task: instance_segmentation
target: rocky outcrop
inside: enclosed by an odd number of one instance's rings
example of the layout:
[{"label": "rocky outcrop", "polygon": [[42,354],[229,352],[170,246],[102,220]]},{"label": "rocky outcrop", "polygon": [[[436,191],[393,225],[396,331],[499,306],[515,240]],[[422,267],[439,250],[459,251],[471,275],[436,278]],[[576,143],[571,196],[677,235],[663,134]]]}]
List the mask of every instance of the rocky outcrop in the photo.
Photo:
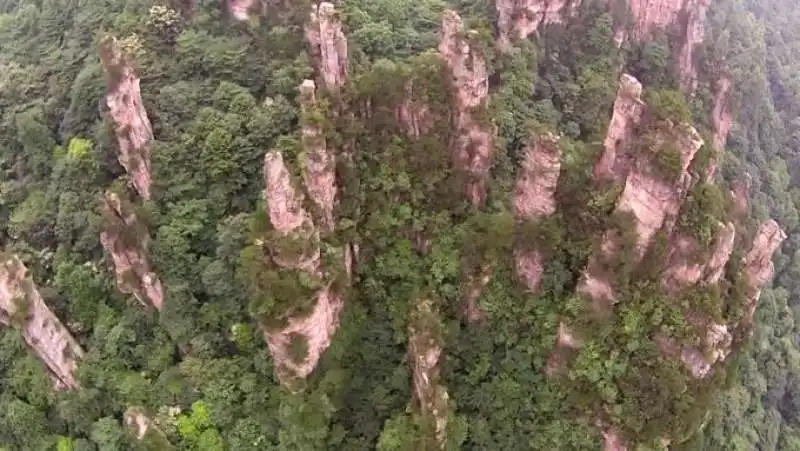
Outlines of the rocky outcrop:
[{"label": "rocky outcrop", "polygon": [[118,288],[122,293],[131,294],[141,303],[146,306],[152,306],[159,310],[163,308],[164,294],[163,286],[158,276],[152,269],[149,262],[148,253],[150,242],[150,237],[146,228],[138,219],[131,204],[127,202],[123,202],[117,194],[111,191],[107,191],[104,196],[104,215],[106,219],[106,226],[100,237],[101,244],[112,259]]},{"label": "rocky outcrop", "polygon": [[671,243],[665,272],[662,279],[664,288],[669,292],[675,293],[686,287],[690,286],[702,281],[708,284],[716,284],[722,276],[726,265],[733,250],[736,235],[734,226],[732,222],[718,224],[715,240],[709,255],[703,255],[700,250],[696,239],[686,234],[678,234]]},{"label": "rocky outcrop", "polygon": [[[266,338],[280,377],[285,380],[290,377],[304,378],[315,368],[323,352],[329,347],[331,340],[339,325],[339,319],[343,306],[343,297],[331,288],[331,284],[323,282],[326,278],[321,258],[319,233],[311,217],[302,206],[302,196],[294,184],[280,152],[274,151],[266,154],[264,168],[266,187],[265,194],[270,222],[276,235],[272,239],[273,248],[267,250],[275,264],[281,269],[301,270],[313,279],[322,282],[324,287],[316,293],[311,312],[305,315],[288,314],[287,324],[279,328],[265,327]],[[301,335],[307,344],[306,357],[299,361],[294,358],[291,351],[292,341]],[[280,247],[281,242],[288,243],[287,248],[296,248],[290,243],[302,243],[302,252],[286,252]],[[269,243],[257,242],[261,247]]]},{"label": "rocky outcrop", "polygon": [[228,0],[228,8],[231,15],[235,19],[239,21],[244,21],[248,20],[250,16],[250,12],[251,8],[255,2],[252,0]]},{"label": "rocky outcrop", "polygon": [[305,171],[303,173],[305,185],[312,200],[320,212],[320,225],[324,231],[332,231],[334,226],[333,219],[334,203],[337,190],[335,169],[335,154],[328,146],[326,141],[325,132],[315,120],[317,104],[315,93],[316,87],[313,80],[305,80],[300,87],[300,100],[302,108],[303,123],[302,128],[302,140],[305,151],[304,158]]},{"label": "rocky outcrop", "polygon": [[429,133],[432,128],[435,121],[430,107],[427,102],[418,100],[414,94],[415,86],[420,82],[412,77],[405,85],[405,94],[400,104],[395,107],[395,119],[405,134],[412,138],[418,138]]},{"label": "rocky outcrop", "polygon": [[572,0],[496,0],[495,5],[497,12],[497,24],[499,36],[499,44],[501,49],[506,49],[516,40],[525,39],[535,33],[542,26],[554,23],[562,23],[567,16],[571,15],[573,3],[579,3]]},{"label": "rocky outcrop", "polygon": [[465,190],[466,197],[476,206],[482,205],[485,200],[487,187],[487,178],[494,149],[494,130],[489,122],[481,119],[481,112],[485,111],[489,94],[488,72],[485,59],[479,48],[471,40],[476,36],[472,32],[465,30],[460,16],[454,10],[446,10],[443,16],[442,29],[440,38],[439,51],[449,70],[455,94],[455,140],[453,148],[455,167],[466,175]]},{"label": "rocky outcrop", "polygon": [[79,388],[76,377],[77,361],[83,354],[83,350],[61,322],[48,308],[34,284],[27,274],[27,269],[17,256],[4,255],[0,270],[0,323],[17,328],[28,345],[48,369],[55,382],[56,388]]},{"label": "rocky outcrop", "polygon": [[309,21],[306,25],[305,32],[306,39],[310,46],[315,68],[323,82],[323,86],[329,90],[335,90],[343,87],[347,79],[348,69],[348,59],[347,40],[342,30],[342,25],[337,13],[333,4],[328,2],[323,2],[318,5],[313,5]]},{"label": "rocky outcrop", "polygon": [[[533,221],[556,213],[556,201],[555,196],[561,165],[560,157],[561,153],[557,138],[551,134],[534,137],[525,148],[523,160],[516,183],[514,193],[514,203],[516,216],[522,220]],[[515,267],[517,275],[531,292],[537,292],[544,267],[543,256],[538,249],[532,247],[526,249],[516,248],[514,254]]]},{"label": "rocky outcrop", "polygon": [[712,159],[705,177],[709,180],[713,177],[716,170],[718,157],[724,150],[727,138],[732,128],[733,122],[733,113],[730,105],[730,101],[732,84],[730,77],[723,75],[716,82],[711,120],[713,129],[713,137],[712,148],[715,153],[715,158]]},{"label": "rocky outcrop", "polygon": [[752,321],[760,295],[761,287],[773,278],[774,268],[772,261],[772,256],[786,238],[786,234],[776,221],[770,220],[761,224],[750,249],[742,260],[743,274],[748,286],[748,304],[746,309],[748,321]]},{"label": "rocky outcrop", "polygon": [[634,132],[641,120],[645,109],[645,105],[641,98],[643,89],[641,83],[634,77],[628,74],[623,74],[620,80],[620,84],[613,108],[612,116],[604,142],[604,150],[594,169],[595,179],[602,181],[613,180],[619,182],[623,181],[630,167],[632,159],[630,155],[630,149],[632,145]]},{"label": "rocky outcrop", "polygon": [[435,310],[432,301],[428,299],[421,299],[415,302],[409,323],[409,357],[412,367],[414,391],[416,400],[423,415],[430,415],[435,425],[436,440],[443,449],[447,441],[448,406],[449,397],[445,387],[440,384],[439,367],[439,362],[442,351],[442,332],[438,314]]},{"label": "rocky outcrop", "polygon": [[147,200],[151,199],[151,151],[153,136],[151,124],[143,105],[140,90],[140,80],[127,56],[123,45],[113,37],[103,43],[100,53],[108,84],[106,100],[110,115],[115,127],[114,132],[117,140],[119,153],[118,160],[128,174],[135,189],[142,198]]}]

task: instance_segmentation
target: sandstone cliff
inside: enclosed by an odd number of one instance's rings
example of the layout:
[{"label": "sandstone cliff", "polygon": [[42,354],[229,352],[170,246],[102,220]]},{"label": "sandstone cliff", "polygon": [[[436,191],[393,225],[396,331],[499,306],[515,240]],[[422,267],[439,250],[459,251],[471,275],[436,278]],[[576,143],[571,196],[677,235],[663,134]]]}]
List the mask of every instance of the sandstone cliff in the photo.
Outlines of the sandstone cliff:
[{"label": "sandstone cliff", "polygon": [[122,293],[131,294],[141,303],[146,306],[152,306],[159,310],[163,307],[164,291],[159,277],[152,269],[149,262],[148,253],[150,242],[150,237],[146,228],[137,218],[130,203],[122,201],[118,195],[111,191],[106,191],[104,198],[104,216],[106,220],[106,226],[100,237],[101,243],[112,259],[118,288]]},{"label": "sandstone cliff", "polygon": [[[711,118],[713,133],[713,149],[716,155],[720,154],[724,151],[727,137],[731,130],[733,125],[733,114],[730,102],[732,83],[730,77],[723,75],[716,82],[714,89],[713,108]],[[714,175],[717,165],[717,158],[713,158],[705,177],[710,180]]]},{"label": "sandstone cliff", "polygon": [[464,29],[461,18],[455,11],[446,10],[443,16],[442,29],[440,38],[439,51],[449,70],[455,93],[455,106],[456,112],[454,122],[456,132],[453,147],[454,160],[456,169],[463,172],[466,178],[465,187],[466,197],[476,206],[482,205],[486,196],[488,173],[494,148],[494,131],[490,123],[482,118],[489,98],[489,83],[486,62],[480,49],[471,42],[472,33]]},{"label": "sandstone cliff", "polygon": [[[516,183],[514,193],[514,203],[516,216],[522,220],[533,221],[552,215],[556,212],[556,201],[555,196],[561,165],[560,157],[561,153],[556,137],[551,134],[534,137],[528,144],[524,152],[523,160]],[[524,249],[518,247],[514,253],[515,268],[517,275],[532,293],[538,290],[544,266],[543,257],[540,251],[536,247]]]},{"label": "sandstone cliff", "polygon": [[623,74],[620,81],[620,86],[615,100],[611,119],[604,142],[604,150],[594,169],[595,178],[602,181],[611,180],[622,183],[633,160],[629,153],[633,143],[633,134],[641,120],[645,107],[644,103],[641,98],[643,89],[638,80],[631,75]]},{"label": "sandstone cliff", "polygon": [[571,15],[573,6],[578,7],[581,2],[570,0],[497,0],[495,5],[497,12],[498,42],[501,49],[506,49],[514,40],[524,39],[537,32],[538,28],[547,24],[563,22],[567,16]]},{"label": "sandstone cliff", "polygon": [[106,75],[108,87],[106,101],[111,118],[114,123],[119,152],[118,159],[128,174],[135,189],[142,198],[147,200],[151,199],[151,149],[153,138],[152,127],[142,101],[140,90],[140,81],[122,44],[114,38],[110,38],[102,44],[100,53]]},{"label": "sandstone cliff", "polygon": [[414,392],[419,408],[423,415],[430,415],[433,422],[437,442],[443,449],[447,440],[448,406],[448,394],[445,387],[439,383],[439,361],[442,351],[442,345],[441,326],[438,313],[434,309],[432,300],[422,299],[415,302],[409,323],[409,359],[411,363],[413,374]]},{"label": "sandstone cliff", "polygon": [[324,87],[329,90],[340,89],[346,82],[348,70],[348,59],[347,40],[342,31],[342,25],[337,13],[333,4],[328,2],[324,2],[313,6],[309,21],[306,25],[305,34],[310,47],[314,65],[323,82]]},{"label": "sandstone cliff", "polygon": [[27,273],[27,268],[16,256],[4,255],[2,265],[0,265],[0,323],[19,329],[26,343],[46,366],[54,379],[57,389],[80,387],[76,378],[77,361],[83,354],[82,349],[59,319],[50,311]]},{"label": "sandstone cliff", "polygon": [[742,264],[744,275],[748,288],[747,322],[751,322],[755,313],[762,286],[772,279],[774,271],[772,260],[773,254],[787,237],[785,233],[775,220],[770,220],[761,224],[750,249],[743,259]]},{"label": "sandstone cliff", "polygon": [[[272,151],[265,156],[264,173],[266,185],[265,193],[269,217],[275,234],[270,241],[256,243],[263,247],[272,246],[265,250],[280,270],[296,269],[305,272],[308,276],[324,285],[314,296],[312,311],[304,315],[294,314],[291,310],[285,313],[287,325],[276,328],[264,325],[269,348],[275,360],[279,376],[286,381],[293,377],[305,378],[315,368],[323,352],[327,349],[339,323],[339,318],[343,305],[343,297],[332,290],[322,267],[319,234],[311,216],[302,206],[302,195],[295,186],[280,152]],[[306,356],[298,361],[292,356],[291,347],[296,337],[303,337],[307,344]],[[296,248],[292,243],[302,243],[300,252],[286,250]]]},{"label": "sandstone cliff", "polygon": [[250,11],[255,2],[252,0],[228,0],[228,7],[229,11],[233,18],[239,21],[245,21],[249,19],[250,15]]},{"label": "sandstone cliff", "polygon": [[302,140],[305,151],[304,158],[305,171],[303,173],[304,179],[309,195],[321,214],[321,227],[326,231],[332,231],[334,226],[333,212],[336,193],[335,154],[327,145],[325,133],[315,118],[317,114],[316,86],[312,80],[305,80],[300,88],[300,94],[303,117]]}]

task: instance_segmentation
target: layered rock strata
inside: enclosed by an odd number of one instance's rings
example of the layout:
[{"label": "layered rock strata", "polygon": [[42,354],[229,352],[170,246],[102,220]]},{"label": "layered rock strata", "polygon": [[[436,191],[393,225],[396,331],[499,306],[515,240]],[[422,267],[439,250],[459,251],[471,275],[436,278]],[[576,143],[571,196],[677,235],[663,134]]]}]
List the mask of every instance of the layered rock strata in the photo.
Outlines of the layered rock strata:
[{"label": "layered rock strata", "polygon": [[442,351],[441,327],[438,314],[435,310],[432,301],[428,299],[421,299],[415,302],[409,323],[409,358],[412,367],[414,391],[416,400],[423,415],[429,415],[433,419],[436,440],[443,449],[447,440],[448,406],[449,397],[445,387],[440,384],[439,367],[439,362]]},{"label": "layered rock strata", "polygon": [[80,388],[76,378],[77,360],[83,355],[83,351],[67,329],[47,306],[27,273],[27,269],[17,256],[4,255],[0,270],[0,323],[19,329],[23,338],[39,359],[48,369],[58,389],[69,389]]},{"label": "layered rock strata", "polygon": [[135,189],[144,200],[151,200],[151,150],[153,139],[152,127],[146,111],[143,105],[140,90],[140,80],[126,54],[122,44],[114,38],[110,38],[101,47],[101,58],[106,75],[108,88],[106,98],[109,113],[114,124],[114,133],[117,140],[119,153],[117,158],[128,174]]},{"label": "layered rock strata", "polygon": [[[523,160],[516,183],[514,193],[514,203],[516,216],[520,219],[527,221],[535,221],[544,217],[550,216],[556,212],[556,201],[555,196],[561,165],[560,157],[561,153],[556,137],[551,134],[534,137],[525,148]],[[514,262],[517,275],[531,292],[538,291],[544,267],[543,257],[540,251],[535,248],[522,249],[518,247],[514,252]]]},{"label": "layered rock strata", "polygon": [[774,272],[772,257],[775,252],[787,237],[786,234],[776,221],[770,220],[761,224],[754,240],[749,250],[742,260],[742,269],[748,288],[748,300],[746,320],[752,322],[760,295],[762,286],[772,279]]},{"label": "layered rock strata", "polygon": [[150,245],[150,237],[146,228],[138,219],[131,204],[122,201],[118,195],[111,191],[107,191],[104,196],[104,213],[107,220],[107,225],[100,237],[101,244],[112,259],[117,285],[120,292],[133,295],[139,302],[146,306],[152,306],[159,310],[163,308],[164,296],[164,289],[158,276],[152,269],[149,261],[148,252]]},{"label": "layered rock strata", "polygon": [[443,17],[439,48],[439,52],[448,67],[455,94],[455,139],[453,145],[453,154],[456,169],[464,173],[467,178],[465,185],[465,195],[474,205],[479,206],[484,203],[487,189],[487,179],[494,147],[494,131],[490,123],[481,117],[487,105],[489,94],[489,81],[485,58],[479,48],[471,42],[475,33],[465,30],[460,16],[454,10],[445,10]]},{"label": "layered rock strata", "polygon": [[337,193],[335,168],[335,153],[328,148],[325,136],[325,131],[320,128],[319,124],[314,122],[315,110],[317,108],[316,87],[313,80],[305,80],[300,87],[300,99],[303,115],[302,140],[305,151],[304,165],[306,169],[303,173],[305,185],[312,200],[321,213],[321,226],[324,231],[331,232],[334,227],[333,213],[336,193]]}]

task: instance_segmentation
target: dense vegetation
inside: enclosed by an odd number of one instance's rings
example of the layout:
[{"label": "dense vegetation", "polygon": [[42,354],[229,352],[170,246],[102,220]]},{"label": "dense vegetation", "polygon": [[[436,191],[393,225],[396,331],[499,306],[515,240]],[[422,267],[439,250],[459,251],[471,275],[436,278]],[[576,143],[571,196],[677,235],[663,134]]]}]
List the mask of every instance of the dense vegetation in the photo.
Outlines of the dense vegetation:
[{"label": "dense vegetation", "polygon": [[[414,409],[407,333],[415,298],[430,298],[439,316],[433,321],[444,344],[441,378],[450,395],[450,449],[597,449],[603,440],[593,421],[600,415],[630,440],[650,446],[667,434],[688,449],[800,449],[800,363],[795,324],[800,298],[800,242],[790,237],[777,259],[776,288],[764,290],[752,344],[736,350],[733,369],[693,384],[679,362],[664,358],[650,338],[657,329],[687,339],[699,333],[686,324],[681,305],[700,305],[707,314],[726,320],[741,315],[735,296],[711,290],[690,290],[670,300],[658,288],[659,265],[633,265],[630,219],[612,213],[619,186],[597,186],[591,179],[622,69],[637,76],[646,87],[651,113],[645,128],[657,133],[670,121],[692,120],[703,135],[709,133],[710,82],[724,62],[734,81],[738,121],[721,164],[720,183],[751,174],[754,218],[775,217],[790,234],[798,225],[797,159],[792,150],[800,144],[800,88],[793,69],[800,51],[793,27],[800,17],[787,0],[719,0],[711,10],[699,94],[688,102],[677,89],[672,36],[666,33],[646,44],[615,47],[611,13],[601,2],[585,2],[578,16],[501,55],[492,48],[494,6],[485,0],[342,0],[339,5],[349,42],[351,80],[342,97],[325,101],[372,105],[373,114],[302,116],[296,86],[314,74],[302,33],[310,2],[266,1],[265,13],[242,23],[233,20],[220,2],[154,4],[140,1],[0,1],[0,227],[5,251],[21,256],[47,303],[87,351],[79,366],[80,390],[57,391],[15,328],[0,330],[0,449],[121,450],[140,447],[208,450],[431,449],[429,425]],[[262,196],[264,152],[278,148],[294,168],[301,157],[299,126],[309,119],[323,125],[329,142],[358,148],[352,167],[339,169],[345,200],[336,210],[342,224],[336,234],[322,237],[327,258],[337,255],[342,242],[358,239],[362,250],[339,330],[319,367],[296,394],[280,385],[260,329],[306,309],[320,281],[269,266],[252,242],[272,238]],[[100,202],[105,189],[127,190],[105,102],[106,81],[97,51],[109,34],[120,39],[136,63],[144,103],[153,124],[153,201],[133,200],[142,226],[152,237],[151,260],[165,287],[165,309],[157,313],[119,292],[98,238],[106,224]],[[463,175],[450,167],[452,89],[435,52],[443,9],[457,7],[484,47],[491,73],[492,99],[481,119],[496,126],[499,138],[486,207],[478,212],[462,198]],[[562,163],[557,215],[536,223],[513,219],[510,191],[525,146],[535,129],[561,133]],[[618,258],[603,263],[625,303],[611,318],[589,318],[574,289],[592,251],[598,229],[616,228],[623,244]],[[701,183],[692,190],[679,226],[708,247],[713,239],[712,225],[728,214],[721,188]],[[568,378],[547,379],[544,371],[562,316],[591,335],[585,347],[573,357]],[[426,139],[411,140],[401,132],[392,112],[411,79],[415,97],[428,103],[437,119]],[[541,292],[527,293],[512,273],[511,248],[533,244],[548,257]],[[486,318],[472,325],[463,320],[464,280],[489,262],[495,271],[479,302]],[[165,435],[138,442],[123,425],[123,414],[132,406],[144,409]],[[676,149],[660,149],[653,157],[660,174],[670,180],[676,170]],[[659,237],[645,262],[663,261],[665,237]],[[425,253],[416,251],[415,234],[433,238]],[[303,253],[303,242],[280,242],[284,252]],[[298,359],[306,351],[298,339]]]}]

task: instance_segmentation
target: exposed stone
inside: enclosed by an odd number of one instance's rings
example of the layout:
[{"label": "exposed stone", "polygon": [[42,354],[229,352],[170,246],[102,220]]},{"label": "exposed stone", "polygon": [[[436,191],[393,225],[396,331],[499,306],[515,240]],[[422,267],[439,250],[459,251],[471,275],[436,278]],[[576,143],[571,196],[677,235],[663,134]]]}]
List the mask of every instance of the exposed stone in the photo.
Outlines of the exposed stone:
[{"label": "exposed stone", "polygon": [[662,280],[664,288],[672,293],[699,282],[702,278],[706,283],[717,284],[732,253],[735,239],[735,226],[730,222],[726,224],[719,223],[717,227],[717,234],[709,257],[698,258],[699,251],[697,241],[692,237],[680,233],[671,244],[665,272]]},{"label": "exposed stone", "polygon": [[[557,187],[561,164],[560,159],[561,152],[556,137],[551,134],[534,137],[525,148],[523,160],[516,183],[514,194],[514,204],[517,217],[527,220],[534,220],[554,214],[556,210],[555,192]],[[525,250],[521,249],[515,249],[514,254],[515,267],[517,274],[531,292],[536,292],[539,287],[544,266],[541,253],[534,248]]]},{"label": "exposed stone", "polygon": [[140,90],[140,80],[131,64],[124,53],[123,46],[113,37],[103,45],[101,56],[108,83],[108,89],[106,100],[111,117],[115,125],[115,133],[119,149],[118,159],[130,177],[136,190],[143,199],[151,200],[151,150],[153,135],[151,124],[143,105]]},{"label": "exposed stone", "polygon": [[669,180],[657,173],[649,159],[638,159],[628,176],[624,188],[617,205],[617,212],[630,212],[634,215],[637,238],[637,257],[641,258],[655,235],[668,219],[674,221],[691,183],[691,178],[687,170],[703,142],[698,133],[693,127],[686,125],[676,127],[657,137],[655,147],[661,148],[664,142],[672,142],[676,139],[680,155],[681,166],[677,181]]},{"label": "exposed stone", "polygon": [[323,82],[326,89],[335,90],[343,87],[347,79],[348,69],[348,51],[347,40],[342,30],[342,24],[334,5],[328,2],[323,2],[318,5],[313,5],[309,21],[306,25],[305,32],[306,38],[310,46],[314,64]]},{"label": "exposed stone", "polygon": [[556,210],[555,192],[557,187],[561,164],[560,159],[561,152],[556,137],[551,134],[537,136],[526,146],[522,163],[516,183],[514,194],[514,203],[517,216],[523,218],[535,218],[552,215]]},{"label": "exposed stone", "polygon": [[406,135],[413,138],[417,138],[428,133],[432,128],[434,121],[433,114],[427,102],[423,102],[415,101],[414,97],[415,79],[410,79],[405,86],[405,95],[402,101],[395,109],[395,116],[396,120]]},{"label": "exposed stone", "polygon": [[547,376],[552,377],[556,375],[561,374],[566,370],[566,356],[572,350],[576,350],[583,346],[583,343],[563,321],[559,323],[557,336],[555,345],[548,358],[546,369]]},{"label": "exposed stone", "polygon": [[631,164],[630,147],[633,141],[633,134],[643,115],[645,108],[645,103],[641,100],[642,92],[642,86],[636,78],[628,74],[622,74],[620,81],[620,85],[614,105],[612,116],[604,142],[604,150],[594,169],[595,179],[602,181],[613,180],[620,182],[624,179]]},{"label": "exposed stone", "polygon": [[706,350],[691,346],[685,347],[680,355],[683,362],[695,378],[704,378],[709,375],[714,364],[723,361],[729,354],[732,341],[732,337],[726,325],[715,324],[711,324],[707,330],[705,341]]},{"label": "exposed stone", "polygon": [[604,440],[603,451],[627,451],[628,449],[619,435],[617,431],[612,428],[604,429],[602,433]]},{"label": "exposed stone", "polygon": [[133,210],[129,204],[124,206],[117,194],[107,190],[104,196],[104,211],[109,222],[107,226],[100,236],[101,244],[111,257],[113,262],[117,285],[120,292],[133,295],[139,302],[146,306],[152,306],[161,311],[164,298],[164,291],[158,275],[152,271],[148,257],[150,238],[148,232],[139,222]]},{"label": "exposed stone", "polygon": [[732,84],[731,79],[726,75],[722,75],[716,82],[713,103],[712,118],[711,116],[713,131],[713,140],[712,144],[715,155],[710,164],[706,176],[707,179],[711,179],[716,171],[718,156],[724,151],[727,138],[732,128],[733,122],[733,113],[730,104],[730,100]]},{"label": "exposed stone", "polygon": [[[316,301],[310,315],[288,317],[286,327],[265,329],[266,339],[280,377],[285,381],[293,377],[305,378],[312,372],[324,352],[330,345],[332,338],[339,326],[340,315],[344,305],[342,295],[334,291],[329,283],[315,295]],[[322,266],[318,232],[310,216],[302,207],[302,197],[293,184],[292,179],[280,152],[274,151],[266,154],[264,171],[266,188],[265,195],[268,206],[270,220],[276,232],[276,238],[298,240],[309,243],[308,250],[300,255],[282,256],[279,251],[271,248],[273,261],[280,267],[286,269],[299,269],[320,280],[326,277]],[[295,361],[291,352],[292,340],[295,335],[302,335],[307,341],[307,355],[301,362]],[[345,251],[345,266],[352,265],[353,257],[352,251]]]},{"label": "exposed stone", "polygon": [[57,388],[80,388],[76,378],[77,360],[83,356],[83,351],[67,329],[47,306],[27,273],[27,269],[17,256],[4,255],[0,270],[0,323],[17,328],[28,345],[49,370]]},{"label": "exposed stone", "polygon": [[[323,353],[329,347],[334,334],[338,330],[341,313],[344,305],[342,297],[332,291],[330,286],[318,292],[313,311],[307,316],[297,316],[289,318],[287,326],[277,330],[269,330],[266,334],[269,349],[277,365],[279,377],[281,373],[282,367],[290,371],[289,375],[301,378],[307,377],[316,367]],[[291,351],[292,336],[296,334],[302,335],[307,341],[307,355],[301,362],[297,362],[293,359]]]},{"label": "exposed stone", "polygon": [[496,0],[497,20],[499,35],[499,44],[501,49],[508,49],[512,42],[526,38],[537,32],[538,28],[547,24],[562,23],[571,13],[572,0]]},{"label": "exposed stone", "polygon": [[250,15],[250,10],[254,3],[254,0],[228,0],[228,4],[229,10],[232,16],[237,20],[241,21],[245,21],[249,19]]},{"label": "exposed stone", "polygon": [[443,18],[439,51],[449,69],[456,96],[456,104],[454,158],[456,168],[468,175],[465,190],[466,197],[475,205],[482,205],[486,196],[488,173],[494,148],[494,131],[490,124],[477,118],[478,109],[485,108],[488,100],[489,83],[486,62],[480,50],[470,42],[473,33],[464,30],[460,16],[454,10],[445,10]]},{"label": "exposed stone", "polygon": [[409,358],[412,368],[415,397],[423,414],[428,414],[432,416],[435,422],[436,441],[444,448],[447,438],[446,434],[448,419],[448,394],[446,388],[440,384],[439,363],[442,350],[441,323],[430,299],[420,299],[415,302],[409,324]]},{"label": "exposed stone", "polygon": [[488,264],[481,267],[477,274],[471,275],[467,277],[466,291],[465,314],[468,321],[472,323],[479,321],[484,318],[484,313],[477,303],[480,296],[493,277],[495,268],[494,265]]},{"label": "exposed stone", "polygon": [[749,209],[749,192],[752,180],[751,174],[746,174],[745,178],[735,184],[731,193],[733,204],[733,213],[734,217],[741,218],[746,215]]},{"label": "exposed stone", "polygon": [[775,220],[769,220],[761,225],[749,251],[742,260],[743,273],[750,288],[750,296],[748,308],[748,318],[752,321],[760,294],[761,287],[773,278],[774,270],[772,258],[774,253],[780,246],[787,236]]},{"label": "exposed stone", "polygon": [[336,185],[335,162],[335,156],[332,150],[328,148],[324,132],[314,120],[314,110],[316,106],[315,87],[313,80],[305,80],[300,87],[301,99],[303,114],[302,139],[305,152],[305,162],[304,181],[309,195],[321,212],[321,228],[326,231],[332,231],[334,226],[333,212],[337,189]]}]

